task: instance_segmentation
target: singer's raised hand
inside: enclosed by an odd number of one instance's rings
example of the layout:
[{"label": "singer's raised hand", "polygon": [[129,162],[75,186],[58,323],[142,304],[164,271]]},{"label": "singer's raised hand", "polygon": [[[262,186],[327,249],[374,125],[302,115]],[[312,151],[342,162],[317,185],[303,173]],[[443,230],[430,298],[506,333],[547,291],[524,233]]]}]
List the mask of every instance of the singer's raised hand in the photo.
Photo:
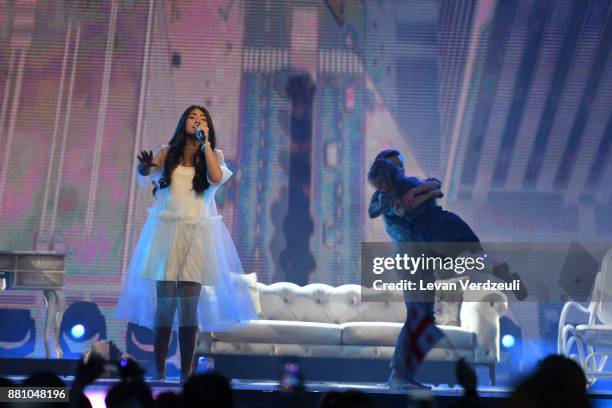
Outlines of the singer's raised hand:
[{"label": "singer's raised hand", "polygon": [[153,161],[153,152],[149,150],[149,151],[142,150],[137,157],[139,161],[138,171],[142,175],[148,175],[150,167],[158,167]]},{"label": "singer's raised hand", "polygon": [[205,123],[201,124],[197,124],[196,127],[195,131],[195,135],[197,139],[204,143],[208,140],[208,134],[209,130],[207,125],[208,124]]},{"label": "singer's raised hand", "polygon": [[137,157],[141,165],[142,164],[146,165],[150,167],[155,165],[152,160],[153,160],[153,153],[151,150],[147,151],[144,150],[140,152],[140,153]]}]

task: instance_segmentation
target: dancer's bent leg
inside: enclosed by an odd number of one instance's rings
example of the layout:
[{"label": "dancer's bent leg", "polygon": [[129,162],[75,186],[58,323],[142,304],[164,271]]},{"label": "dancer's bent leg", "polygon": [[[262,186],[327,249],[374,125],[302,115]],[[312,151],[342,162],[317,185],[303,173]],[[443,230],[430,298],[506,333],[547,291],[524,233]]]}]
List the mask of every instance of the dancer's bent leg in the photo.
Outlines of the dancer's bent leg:
[{"label": "dancer's bent leg", "polygon": [[[423,231],[432,251],[444,257],[475,256],[482,256],[485,252],[481,245],[478,237],[465,221],[453,212],[440,210],[430,217],[419,221],[417,228]],[[527,296],[527,290],[518,273],[511,273],[510,269],[507,263],[500,262],[489,258],[485,258],[485,273],[489,273],[505,282],[510,283],[515,280],[522,281],[514,291],[514,296],[520,301],[524,300]]]}]

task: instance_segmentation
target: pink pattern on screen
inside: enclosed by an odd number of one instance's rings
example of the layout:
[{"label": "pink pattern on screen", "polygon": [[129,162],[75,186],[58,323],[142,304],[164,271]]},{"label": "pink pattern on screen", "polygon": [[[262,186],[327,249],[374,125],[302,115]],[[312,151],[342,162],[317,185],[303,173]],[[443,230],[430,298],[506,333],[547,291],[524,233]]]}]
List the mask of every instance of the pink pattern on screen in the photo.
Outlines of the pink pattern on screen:
[{"label": "pink pattern on screen", "polygon": [[112,256],[111,249],[110,235],[107,226],[98,226],[88,235],[84,234],[84,226],[78,225],[64,229],[64,239],[67,244],[74,262],[79,265],[91,265],[97,261],[105,261],[108,257]]},{"label": "pink pattern on screen", "polygon": [[35,198],[40,192],[38,188],[40,181],[46,170],[45,163],[41,160],[34,160],[26,166],[22,166],[17,163],[21,159],[17,156],[11,157],[11,163],[15,162],[15,165],[21,168],[20,173],[15,175],[18,181],[9,183],[2,206],[2,210],[0,215],[0,219],[5,220],[16,220],[23,219],[28,212],[32,210],[32,204],[36,202]]}]

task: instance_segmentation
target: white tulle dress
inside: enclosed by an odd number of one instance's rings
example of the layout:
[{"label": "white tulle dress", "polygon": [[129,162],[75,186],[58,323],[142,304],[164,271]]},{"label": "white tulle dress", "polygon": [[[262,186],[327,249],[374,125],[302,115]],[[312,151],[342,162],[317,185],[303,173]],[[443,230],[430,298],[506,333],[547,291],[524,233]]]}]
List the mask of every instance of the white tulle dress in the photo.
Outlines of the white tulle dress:
[{"label": "white tulle dress", "polygon": [[[158,189],[128,268],[125,282],[116,307],[116,318],[153,329],[157,304],[156,281],[190,281],[202,284],[197,311],[200,331],[223,331],[232,330],[256,318],[256,313],[240,261],[229,232],[222,221],[222,216],[218,214],[214,196],[218,188],[234,174],[226,167],[221,150],[215,150],[222,172],[221,182],[211,184],[202,195],[196,194],[192,187],[195,168],[178,165],[173,172],[170,187],[163,189]],[[138,175],[138,183],[141,187],[152,186],[152,182],[159,183],[163,170],[162,166],[147,176]],[[162,146],[154,156],[165,158],[168,146]],[[175,317],[174,328],[178,324]]]}]

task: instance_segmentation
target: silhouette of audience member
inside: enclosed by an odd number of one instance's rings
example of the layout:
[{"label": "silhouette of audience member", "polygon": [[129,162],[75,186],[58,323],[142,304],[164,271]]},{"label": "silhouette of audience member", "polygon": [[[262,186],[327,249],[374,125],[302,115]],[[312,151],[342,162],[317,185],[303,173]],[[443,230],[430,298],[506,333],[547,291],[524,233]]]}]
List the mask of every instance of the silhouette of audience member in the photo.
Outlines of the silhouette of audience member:
[{"label": "silhouette of audience member", "polygon": [[351,390],[343,393],[342,398],[342,406],[348,408],[375,408],[374,402],[370,396],[360,391]]},{"label": "silhouette of audience member", "polygon": [[139,382],[144,383],[145,381],[144,377],[145,371],[136,361],[130,358],[120,360],[122,361],[119,363],[119,370],[120,376],[122,381],[135,382]]},{"label": "silhouette of audience member", "polygon": [[340,408],[342,401],[342,393],[333,391],[323,394],[318,404],[318,408]]},{"label": "silhouette of audience member", "polygon": [[0,387],[15,387],[16,385],[16,383],[9,379],[2,377],[0,377]]},{"label": "silhouette of audience member", "polygon": [[536,369],[536,372],[547,378],[553,379],[562,383],[567,388],[567,392],[581,398],[587,399],[587,381],[584,373],[581,367],[573,360],[561,355],[550,355],[539,362]]},{"label": "silhouette of audience member", "polygon": [[206,373],[193,376],[186,381],[183,390],[183,400],[185,408],[196,407],[215,407],[219,408],[232,407],[233,403],[232,391],[228,380],[223,375],[216,373]]},{"label": "silhouette of audience member", "polygon": [[506,406],[511,408],[518,407],[524,408],[541,407],[563,407],[586,408],[591,406],[586,393],[587,382],[583,371],[576,362],[564,356],[556,355],[551,355],[539,362],[534,373],[522,381],[509,398]]},{"label": "silhouette of audience member", "polygon": [[319,408],[375,408],[376,405],[370,396],[360,391],[352,390],[341,392],[326,392],[321,398],[318,405]]},{"label": "silhouette of audience member", "polygon": [[181,397],[177,394],[171,391],[166,391],[157,395],[155,402],[155,406],[158,408],[173,408],[177,407],[182,406],[182,402]]},{"label": "silhouette of audience member", "polygon": [[85,388],[99,378],[104,369],[104,360],[97,355],[93,354],[86,363],[83,359],[80,360],[75,374],[75,378],[71,386],[69,394],[70,406],[76,408],[90,408],[92,407],[91,403],[84,392]]},{"label": "silhouette of audience member", "polygon": [[154,402],[151,390],[146,383],[138,382],[132,382],[122,381],[111,388],[105,399],[106,408],[146,408],[153,407]]},{"label": "silhouette of audience member", "polygon": [[467,363],[463,358],[460,358],[456,364],[456,372],[457,380],[464,390],[463,396],[457,401],[450,406],[454,408],[483,408],[487,406],[479,397],[477,390],[477,376],[475,370],[470,366]]}]

